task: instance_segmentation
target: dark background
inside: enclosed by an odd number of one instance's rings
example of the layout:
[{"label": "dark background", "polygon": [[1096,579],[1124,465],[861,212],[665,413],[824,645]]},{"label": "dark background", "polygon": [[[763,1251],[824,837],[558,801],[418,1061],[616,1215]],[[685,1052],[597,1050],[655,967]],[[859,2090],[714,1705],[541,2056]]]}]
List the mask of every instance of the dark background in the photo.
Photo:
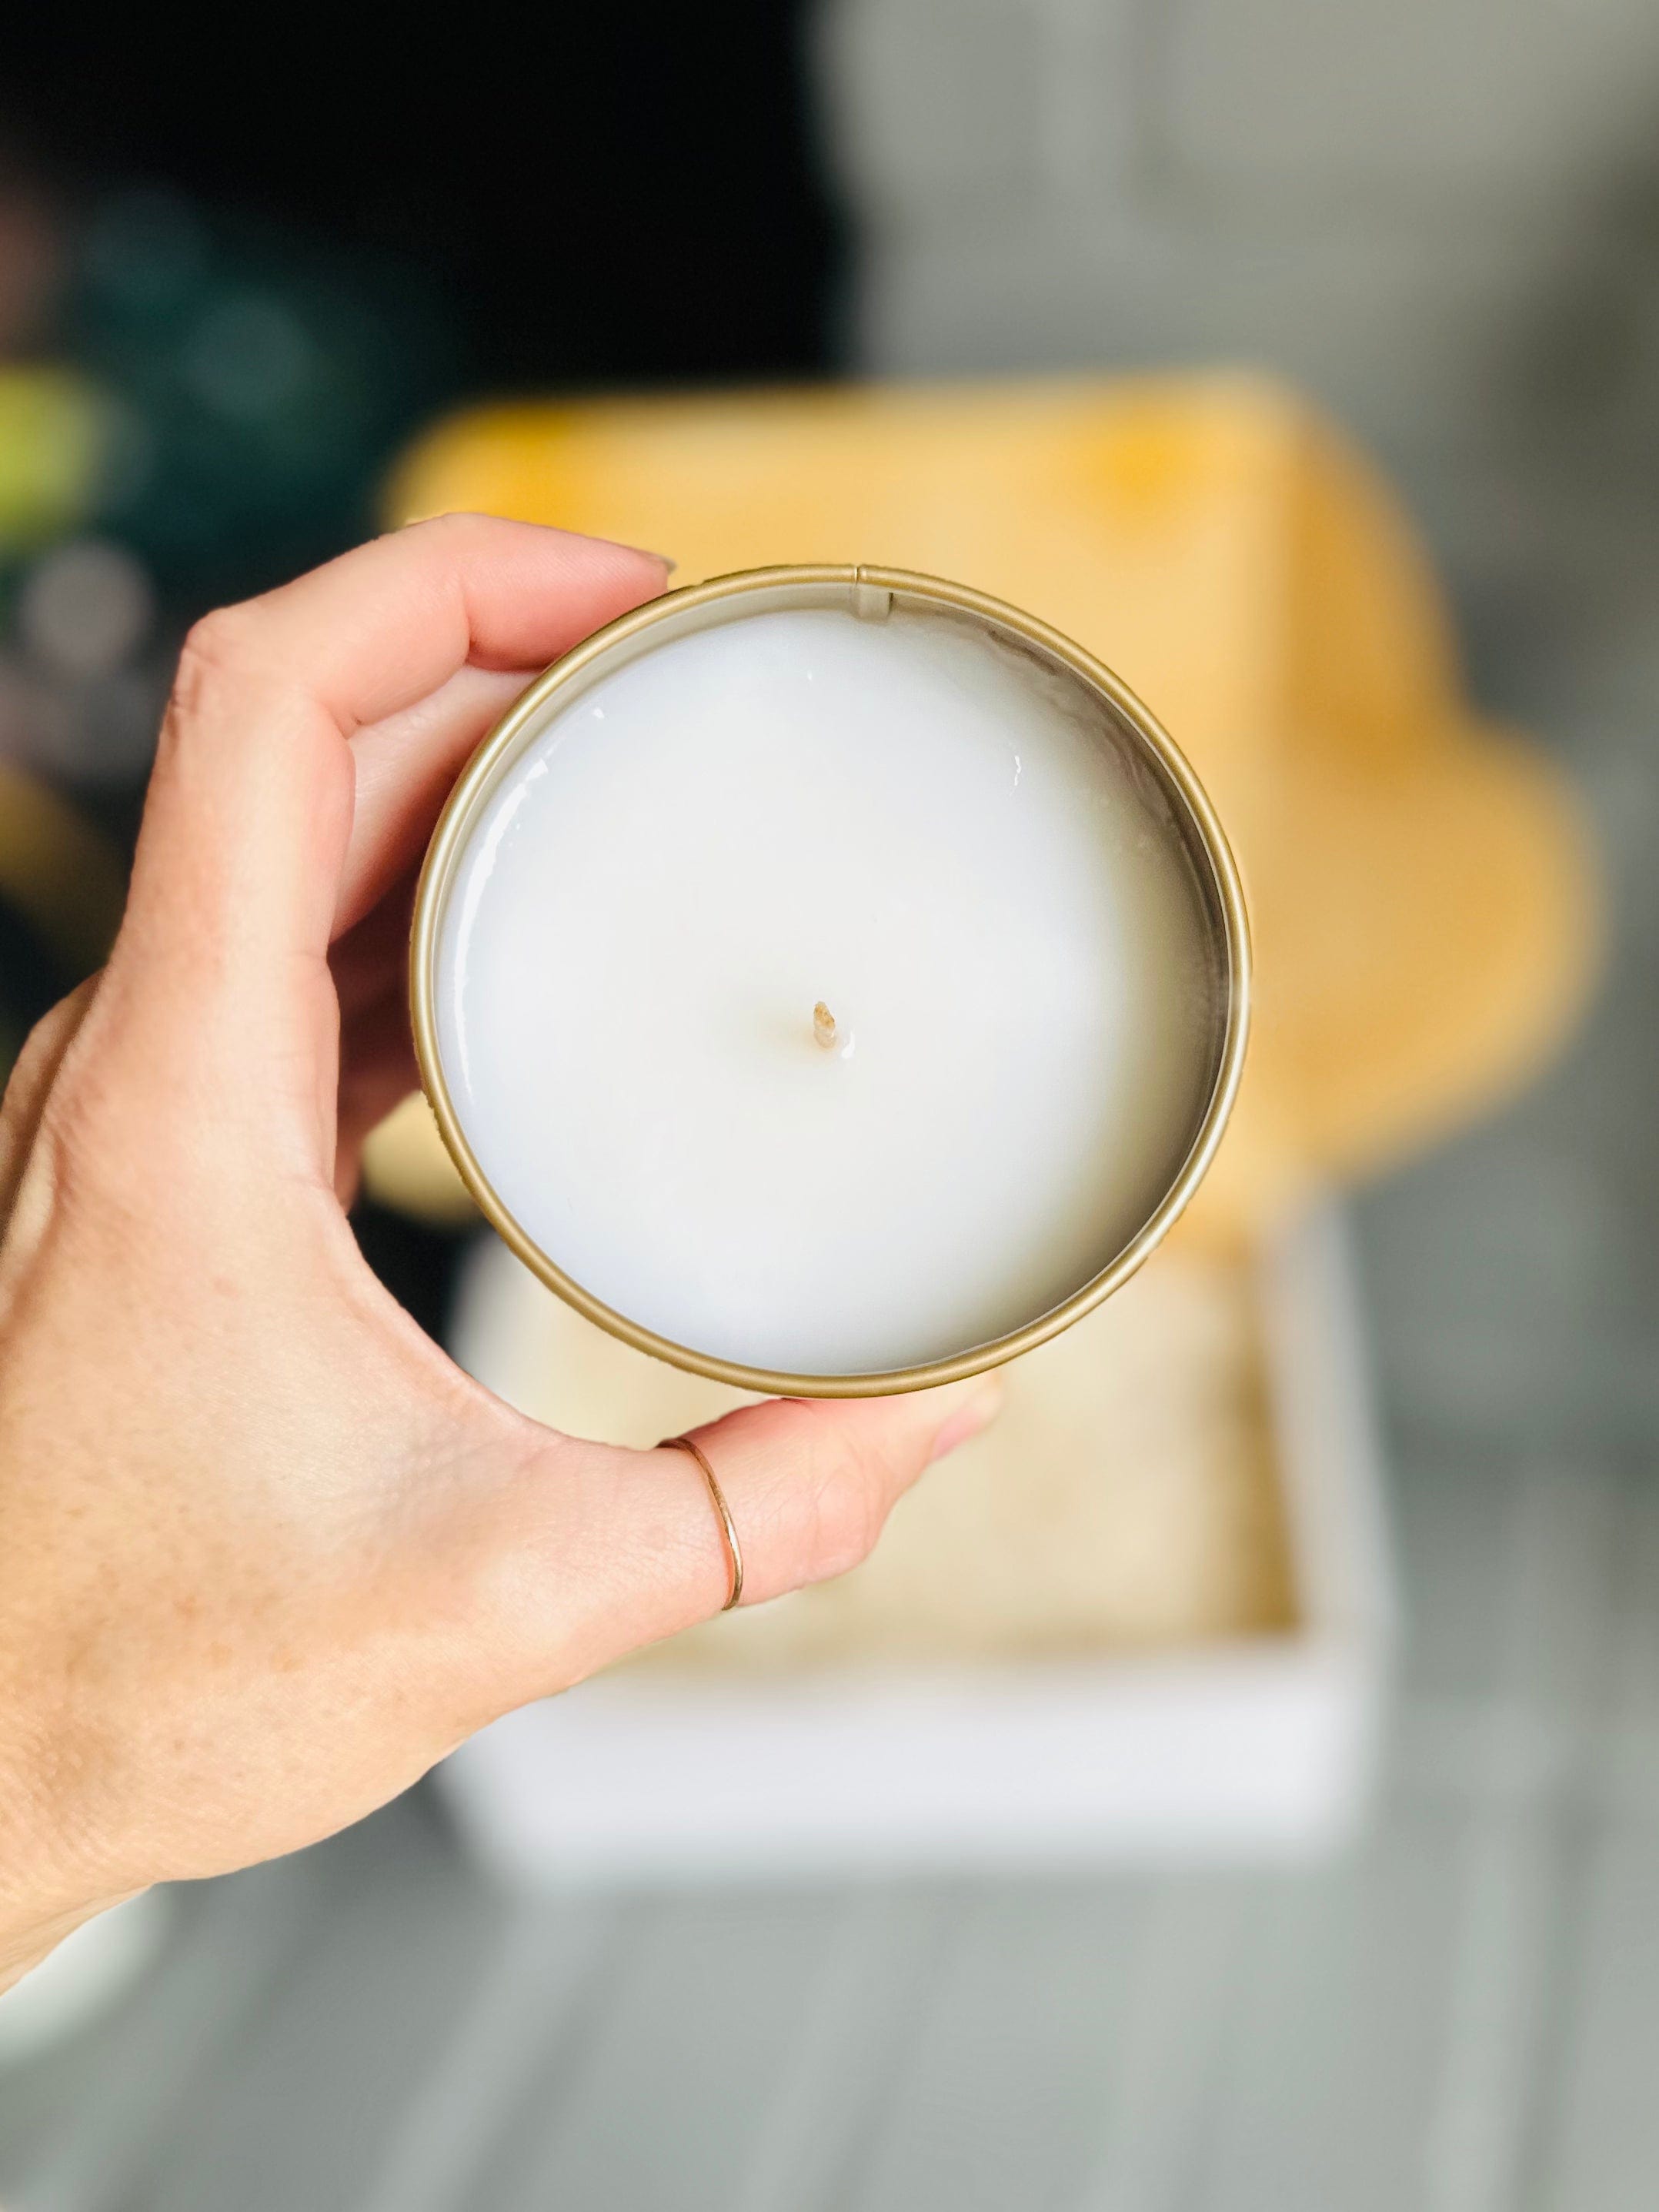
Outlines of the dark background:
[{"label": "dark background", "polygon": [[198,36],[157,36],[156,17],[143,10],[11,10],[0,34],[0,128],[42,175],[71,193],[134,179],[171,187],[211,208],[307,231],[333,252],[403,264],[435,288],[455,325],[458,375],[476,389],[745,380],[823,372],[839,358],[833,300],[845,242],[824,185],[805,95],[798,9],[763,0],[720,0],[694,8],[470,9],[420,31],[369,11],[286,9],[213,18]]}]

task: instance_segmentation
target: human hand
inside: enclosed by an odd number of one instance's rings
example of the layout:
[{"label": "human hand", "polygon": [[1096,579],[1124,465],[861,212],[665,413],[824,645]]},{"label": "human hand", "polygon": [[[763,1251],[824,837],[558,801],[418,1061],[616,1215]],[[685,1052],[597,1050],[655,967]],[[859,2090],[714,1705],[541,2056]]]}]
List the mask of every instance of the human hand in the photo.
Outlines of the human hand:
[{"label": "human hand", "polygon": [[[523,1419],[459,1371],[372,1277],[345,1218],[364,1134],[416,1081],[403,989],[414,872],[444,795],[475,742],[540,665],[663,586],[655,556],[522,524],[449,517],[384,538],[264,598],[208,617],[189,639],[161,738],[124,922],[107,967],[40,1024],[12,1078],[0,1127],[0,1984],[91,1911],[158,1880],[206,1875],[307,1844],[386,1802],[484,1723],[720,1609],[728,1586],[720,1530],[696,1464],[681,1450],[632,1452],[567,1439]],[[991,1417],[1000,1386],[984,1379],[908,1397],[749,1407],[702,1432],[743,1540],[747,1602],[842,1571],[866,1553],[895,1498],[928,1462]]]}]

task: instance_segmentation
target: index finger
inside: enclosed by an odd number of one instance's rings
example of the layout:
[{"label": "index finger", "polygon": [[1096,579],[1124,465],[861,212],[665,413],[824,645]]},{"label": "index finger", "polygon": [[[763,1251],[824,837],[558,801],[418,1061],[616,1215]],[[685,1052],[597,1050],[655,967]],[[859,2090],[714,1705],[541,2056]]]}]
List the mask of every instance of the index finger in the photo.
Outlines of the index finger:
[{"label": "index finger", "polygon": [[229,978],[244,1004],[258,1003],[267,1030],[296,973],[326,956],[351,828],[355,794],[349,738],[355,729],[416,704],[466,666],[534,668],[661,588],[667,569],[658,556],[540,526],[477,515],[425,521],[361,547],[286,586],[210,617],[191,634],[163,729],[138,847],[123,937],[111,966],[127,979],[140,957],[148,972],[187,970],[192,997]]}]

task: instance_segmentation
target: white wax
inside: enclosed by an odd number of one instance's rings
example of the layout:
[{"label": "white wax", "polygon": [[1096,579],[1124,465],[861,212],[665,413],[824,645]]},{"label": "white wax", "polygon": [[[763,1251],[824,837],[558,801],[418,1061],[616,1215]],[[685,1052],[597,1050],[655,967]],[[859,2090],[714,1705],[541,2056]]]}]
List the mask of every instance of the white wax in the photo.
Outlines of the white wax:
[{"label": "white wax", "polygon": [[[1207,1091],[1216,1014],[1198,891],[1156,781],[1127,757],[1081,688],[950,617],[902,612],[880,623],[826,610],[754,613],[666,643],[588,688],[532,738],[471,834],[441,921],[435,988],[439,1048],[458,1117],[496,1194],[543,1252],[594,1297],[679,1346],[758,1367],[819,1375],[874,1372],[927,1362],[1003,1335],[1058,1304],[1106,1266],[1145,1221],[1189,1146]],[[814,1033],[820,1000],[836,1025],[828,1049]]]}]

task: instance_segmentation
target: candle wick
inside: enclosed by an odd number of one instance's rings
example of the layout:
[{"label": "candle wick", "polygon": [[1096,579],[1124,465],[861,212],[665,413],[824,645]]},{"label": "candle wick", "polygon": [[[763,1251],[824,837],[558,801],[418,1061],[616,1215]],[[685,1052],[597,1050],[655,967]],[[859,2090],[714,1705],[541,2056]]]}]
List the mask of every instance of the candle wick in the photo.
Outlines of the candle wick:
[{"label": "candle wick", "polygon": [[820,1000],[815,1005],[813,1011],[813,1033],[816,1042],[823,1049],[832,1050],[837,1042],[837,1024],[826,1003]]}]

